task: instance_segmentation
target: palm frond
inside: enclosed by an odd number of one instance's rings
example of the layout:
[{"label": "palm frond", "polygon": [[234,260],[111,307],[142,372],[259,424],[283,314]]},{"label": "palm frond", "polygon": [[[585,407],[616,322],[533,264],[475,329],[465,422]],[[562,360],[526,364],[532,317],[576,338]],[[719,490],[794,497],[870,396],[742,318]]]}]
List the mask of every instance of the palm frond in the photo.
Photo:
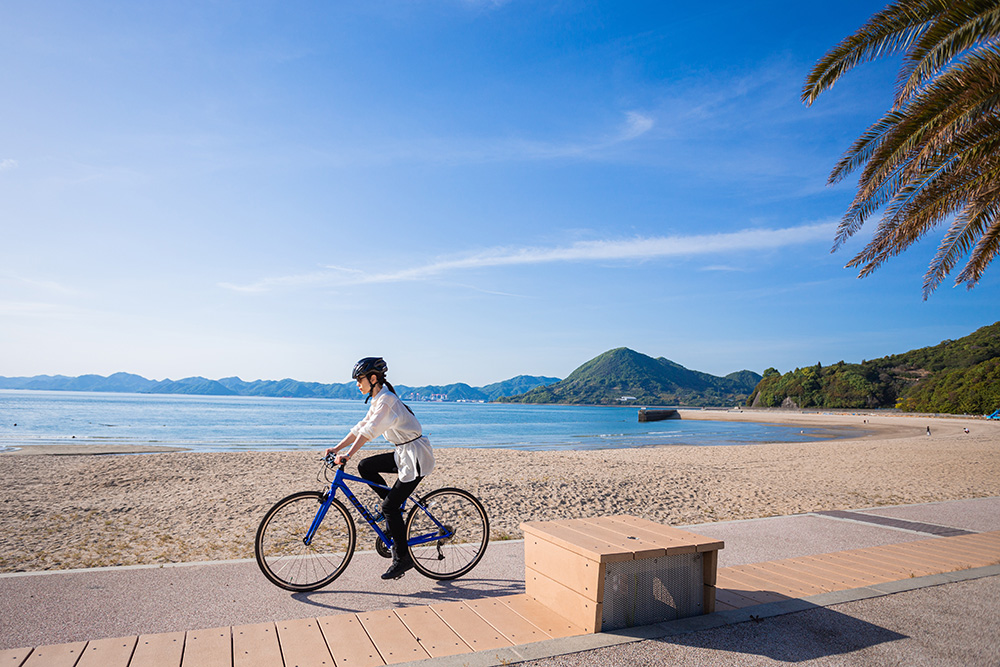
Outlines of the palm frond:
[{"label": "palm frond", "polygon": [[984,230],[972,251],[966,265],[956,279],[955,285],[964,283],[970,290],[978,283],[987,268],[1000,251],[1000,189],[994,188],[990,193],[984,193],[983,198],[988,201],[982,208],[978,216]]},{"label": "palm frond", "polygon": [[993,0],[965,1],[953,3],[929,25],[907,54],[900,72],[900,83],[896,97],[896,103],[901,104],[951,61],[964,52],[990,39],[1000,31],[1000,5]]},{"label": "palm frond", "polygon": [[808,104],[855,65],[901,49],[905,54],[893,106],[852,144],[833,168],[828,182],[837,183],[860,169],[857,190],[837,229],[834,250],[838,249],[880,209],[883,215],[870,242],[847,263],[865,278],[889,258],[899,255],[940,225],[948,225],[924,279],[924,299],[968,256],[957,282],[973,287],[1000,249],[1000,23],[1000,0],[896,0],[828,53],[807,76],[802,98]]},{"label": "palm frond", "polygon": [[933,18],[948,8],[943,0],[898,0],[873,16],[861,29],[846,38],[836,47],[826,54],[808,75],[801,97],[804,104],[811,105],[819,94],[833,86],[840,77],[857,65],[906,48],[926,27]]}]

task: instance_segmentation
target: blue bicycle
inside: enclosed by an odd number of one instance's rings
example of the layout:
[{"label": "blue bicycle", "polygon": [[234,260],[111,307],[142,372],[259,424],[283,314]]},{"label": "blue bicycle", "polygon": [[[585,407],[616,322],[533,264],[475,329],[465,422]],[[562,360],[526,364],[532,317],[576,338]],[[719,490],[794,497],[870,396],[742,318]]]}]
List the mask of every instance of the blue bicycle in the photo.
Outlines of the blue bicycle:
[{"label": "blue bicycle", "polygon": [[[355,523],[345,504],[335,496],[339,490],[375,533],[375,550],[388,559],[392,542],[377,504],[372,512],[348,488],[346,481],[363,483],[374,488],[389,489],[344,472],[344,464],[337,466],[331,457],[325,457],[322,482],[329,482],[329,488],[322,491],[301,491],[278,501],[264,516],[257,531],[255,542],[255,559],[266,578],[279,587],[298,592],[317,590],[331,583],[344,572],[352,558],[357,540]],[[412,504],[405,518],[408,545],[417,571],[434,580],[449,580],[462,576],[472,570],[482,558],[488,545],[489,525],[487,514],[481,502],[469,492],[455,488],[442,488],[430,492],[417,500],[410,498],[403,505]],[[336,470],[333,479],[329,479],[329,470]]]}]

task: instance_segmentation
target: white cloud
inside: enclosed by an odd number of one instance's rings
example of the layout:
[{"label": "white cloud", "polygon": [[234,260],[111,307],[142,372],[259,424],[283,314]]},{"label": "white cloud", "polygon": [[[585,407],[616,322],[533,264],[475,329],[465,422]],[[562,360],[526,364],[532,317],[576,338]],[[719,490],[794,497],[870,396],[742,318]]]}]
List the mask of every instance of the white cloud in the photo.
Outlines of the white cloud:
[{"label": "white cloud", "polygon": [[18,164],[17,160],[8,158],[0,160],[0,171],[3,171],[16,168]]},{"label": "white cloud", "polygon": [[18,275],[8,274],[4,274],[0,277],[12,279],[16,284],[40,291],[64,295],[75,295],[79,294],[79,290],[51,280],[38,280]]},{"label": "white cloud", "polygon": [[655,122],[653,118],[647,115],[635,111],[631,111],[626,113],[626,127],[620,139],[624,141],[636,138],[644,134],[653,128]]},{"label": "white cloud", "polygon": [[490,137],[447,137],[416,139],[394,139],[391,144],[367,145],[362,149],[345,151],[341,148],[332,151],[310,148],[311,154],[320,155],[329,162],[340,165],[357,164],[379,164],[397,162],[425,162],[454,164],[539,161],[566,159],[587,159],[594,160],[608,157],[617,148],[627,145],[648,133],[656,124],[654,116],[638,111],[628,111],[621,122],[587,136],[573,137],[558,141],[549,141],[513,136],[500,138]]},{"label": "white cloud", "polygon": [[247,285],[221,283],[220,287],[245,292],[263,292],[278,288],[295,288],[315,286],[334,286],[421,281],[460,271],[497,267],[548,264],[562,262],[640,261],[749,251],[759,251],[818,242],[830,242],[836,226],[832,221],[781,229],[751,229],[728,233],[687,236],[639,237],[622,240],[585,241],[559,247],[495,248],[391,272],[379,273],[366,273],[359,270],[327,265],[326,270],[297,275],[269,278]]}]

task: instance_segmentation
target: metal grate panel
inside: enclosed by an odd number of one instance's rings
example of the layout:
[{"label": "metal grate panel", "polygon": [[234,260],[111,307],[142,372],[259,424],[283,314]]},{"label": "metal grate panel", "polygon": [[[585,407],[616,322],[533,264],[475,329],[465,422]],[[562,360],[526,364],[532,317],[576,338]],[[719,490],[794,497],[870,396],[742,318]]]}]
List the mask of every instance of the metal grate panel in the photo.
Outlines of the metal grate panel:
[{"label": "metal grate panel", "polygon": [[657,558],[606,563],[601,630],[611,630],[651,624],[696,615],[703,613],[704,579],[702,553],[664,556]]}]

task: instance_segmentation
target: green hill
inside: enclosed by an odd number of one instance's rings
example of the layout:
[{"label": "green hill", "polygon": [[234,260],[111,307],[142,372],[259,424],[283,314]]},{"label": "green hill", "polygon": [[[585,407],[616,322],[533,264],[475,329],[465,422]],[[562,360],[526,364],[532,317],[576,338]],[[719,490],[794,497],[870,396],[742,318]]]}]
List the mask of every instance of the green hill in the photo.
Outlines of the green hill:
[{"label": "green hill", "polygon": [[519,396],[501,399],[508,402],[590,404],[616,404],[621,402],[623,397],[633,397],[637,403],[650,404],[698,406],[720,406],[743,402],[761,377],[749,371],[741,371],[726,377],[720,377],[688,369],[665,358],[655,359],[627,348],[618,348],[604,353],[583,364],[562,381],[543,387],[539,387]]},{"label": "green hill", "polygon": [[899,408],[906,411],[966,414],[984,414],[1000,408],[1000,321],[957,340],[946,340],[937,345],[855,364],[839,363],[825,368],[819,364],[782,374],[772,368],[768,369],[746,403],[752,407],[845,408]]}]

